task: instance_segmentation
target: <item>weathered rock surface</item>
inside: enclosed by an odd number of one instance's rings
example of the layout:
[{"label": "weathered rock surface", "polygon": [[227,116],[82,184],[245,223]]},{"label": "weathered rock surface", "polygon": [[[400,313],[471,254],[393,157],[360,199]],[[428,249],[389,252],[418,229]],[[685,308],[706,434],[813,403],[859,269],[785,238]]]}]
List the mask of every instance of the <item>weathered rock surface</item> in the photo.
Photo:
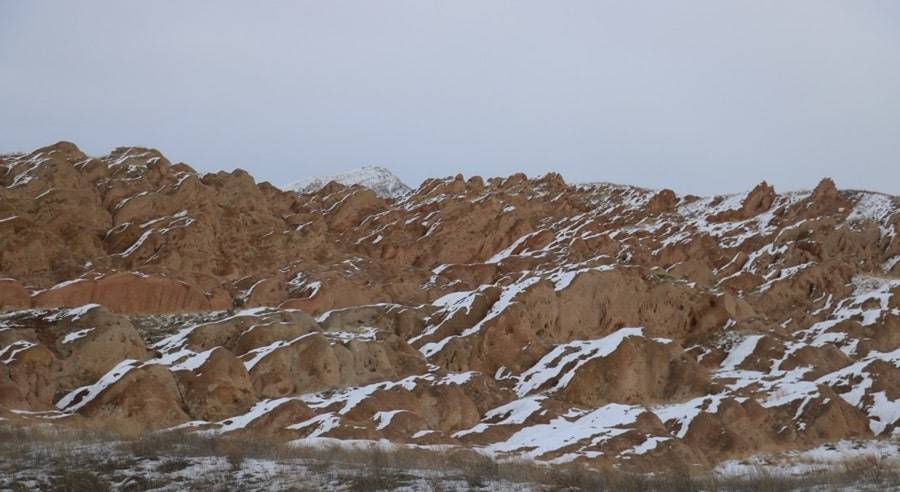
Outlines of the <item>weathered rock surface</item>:
[{"label": "weathered rock surface", "polygon": [[635,464],[678,459],[707,465],[752,453],[804,448],[835,440],[896,437],[900,418],[900,200],[878,193],[841,190],[827,177],[811,192],[778,193],[764,181],[746,194],[702,198],[608,183],[570,186],[558,175],[430,179],[398,200],[358,185],[324,184],[304,193],[284,192],[241,171],[202,174],[151,149],[120,148],[103,157],[88,157],[72,144],[63,142],[28,153],[0,156],[0,409],[22,422],[104,426],[130,434],[182,425],[222,433],[265,433],[282,438],[388,439],[401,443],[477,446],[495,454],[561,462]]},{"label": "weathered rock surface", "polygon": [[13,309],[24,309],[30,307],[31,302],[28,291],[17,281],[10,279],[0,279],[0,309],[12,310]]},{"label": "weathered rock surface", "polygon": [[101,304],[116,313],[165,313],[201,311],[210,309],[210,302],[199,289],[187,283],[170,279],[138,275],[131,273],[116,273],[93,280],[81,280],[51,288],[34,295],[33,306],[40,308],[81,306],[87,304]]},{"label": "weathered rock surface", "polygon": [[163,366],[153,364],[132,366],[122,364],[113,369],[105,378],[116,378],[95,395],[93,386],[86,391],[76,392],[74,397],[61,409],[74,411],[93,420],[104,422],[108,427],[130,435],[136,435],[148,430],[155,430],[171,427],[189,420],[188,416],[181,407],[181,400],[176,382],[171,372]]},{"label": "weathered rock surface", "polygon": [[186,367],[175,372],[176,379],[188,413],[194,420],[222,420],[230,416],[246,412],[257,400],[250,377],[242,361],[227,349],[220,347],[215,347],[209,351],[208,357],[194,369]]}]

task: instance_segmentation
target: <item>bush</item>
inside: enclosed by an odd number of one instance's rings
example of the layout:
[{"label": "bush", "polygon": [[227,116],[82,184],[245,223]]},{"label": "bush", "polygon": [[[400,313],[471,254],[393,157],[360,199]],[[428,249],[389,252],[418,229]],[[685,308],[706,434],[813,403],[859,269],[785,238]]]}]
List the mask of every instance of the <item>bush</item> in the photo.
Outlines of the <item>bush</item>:
[{"label": "bush", "polygon": [[545,481],[557,488],[564,490],[583,490],[587,491],[604,490],[607,488],[607,481],[602,474],[586,467],[577,466],[555,467],[549,474]]},{"label": "bush", "polygon": [[88,471],[76,470],[64,470],[56,473],[51,482],[51,487],[54,492],[73,492],[94,491],[98,492],[107,491],[111,489],[109,482]]}]

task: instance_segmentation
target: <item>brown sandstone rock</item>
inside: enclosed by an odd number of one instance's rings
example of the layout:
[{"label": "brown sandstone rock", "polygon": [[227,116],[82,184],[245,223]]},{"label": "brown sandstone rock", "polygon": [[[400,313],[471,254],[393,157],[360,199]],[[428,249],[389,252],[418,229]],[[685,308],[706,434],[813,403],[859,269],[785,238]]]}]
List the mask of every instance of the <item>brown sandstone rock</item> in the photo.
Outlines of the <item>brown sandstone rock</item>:
[{"label": "brown sandstone rock", "polygon": [[174,373],[188,413],[193,419],[215,421],[246,412],[257,401],[251,381],[242,361],[225,348],[215,348],[203,364],[192,370],[179,370]]},{"label": "brown sandstone rock", "polygon": [[[369,190],[332,183],[314,194],[285,193],[240,171],[201,174],[148,148],[125,147],[90,158],[67,141],[30,152],[0,156],[0,278],[0,305],[18,309],[101,303],[114,313],[158,314],[128,319],[100,309],[4,311],[0,321],[0,407],[47,410],[68,390],[94,383],[124,359],[155,362],[205,353],[210,357],[197,367],[147,365],[131,370],[77,412],[75,425],[109,425],[132,433],[198,418],[219,421],[222,427],[292,439],[330,427],[325,436],[426,443],[490,445],[561,418],[572,419],[611,404],[644,409],[633,422],[610,429],[594,429],[542,458],[572,458],[596,465],[654,466],[669,459],[709,465],[731,457],[812,446],[829,440],[871,438],[873,428],[889,436],[899,424],[873,408],[900,399],[893,353],[900,343],[897,276],[900,266],[900,200],[886,195],[840,190],[827,178],[811,193],[777,194],[765,181],[744,196],[705,198],[603,183],[568,187],[560,175],[431,179],[401,201],[379,199]],[[560,389],[554,380],[515,402],[516,378],[556,348],[608,336],[625,327],[641,327],[645,336],[627,338],[613,352],[576,368],[560,368],[572,378]],[[342,414],[341,402],[311,408],[295,397],[316,390],[326,400],[366,384],[365,397]],[[447,371],[480,371],[465,382],[440,380]],[[278,304],[281,308],[222,313],[177,314]],[[39,418],[0,409],[3,416],[18,423]],[[673,415],[689,412],[663,423],[648,407]],[[486,414],[503,404],[512,404],[516,413]],[[22,284],[39,292],[29,300]],[[479,429],[456,437],[457,430]]]},{"label": "brown sandstone rock", "polygon": [[[290,425],[306,421],[315,416],[315,412],[304,403],[296,399],[288,399],[280,404],[273,410],[260,417],[255,419],[248,424],[246,428],[248,432],[267,432],[272,434],[276,437],[284,437],[285,433],[285,428]],[[223,421],[227,424],[229,420]]]},{"label": "brown sandstone rock", "polygon": [[200,290],[187,283],[165,278],[143,276],[131,273],[118,273],[95,280],[85,280],[48,290],[37,294],[33,299],[35,307],[46,307],[77,306],[92,303],[100,304],[117,313],[159,313],[209,310],[209,302]]},{"label": "brown sandstone rock", "polygon": [[680,400],[706,393],[711,388],[706,371],[671,342],[667,343],[641,337],[628,337],[622,341],[618,348],[609,356],[593,359],[580,367],[558,397],[572,403],[597,407],[607,403],[650,403],[672,400]]},{"label": "brown sandstone rock", "polygon": [[0,279],[0,310],[5,309],[25,309],[30,307],[30,297],[26,289],[18,282],[12,279]]},{"label": "brown sandstone rock", "polygon": [[711,222],[716,222],[746,220],[759,214],[769,210],[776,198],[775,189],[764,181],[759,184],[750,192],[746,196],[742,202],[740,209],[725,211],[707,218]]},{"label": "brown sandstone rock", "polygon": [[425,370],[425,362],[421,355],[400,340],[370,341],[354,340],[344,343],[336,343],[319,333],[310,333],[274,349],[257,362],[249,371],[254,387],[259,394],[266,397],[277,397],[343,386],[357,386],[383,379],[394,379]]},{"label": "brown sandstone rock", "polygon": [[663,189],[653,196],[646,206],[649,212],[654,213],[668,212],[674,209],[677,205],[678,199],[674,191],[667,189]]},{"label": "brown sandstone rock", "polygon": [[58,383],[62,389],[69,390],[94,382],[124,359],[145,360],[150,356],[141,337],[127,318],[113,314],[101,307],[96,307],[76,316],[62,318],[50,329],[55,335],[54,349],[61,360],[62,372],[59,376]]},{"label": "brown sandstone rock", "polygon": [[254,349],[264,347],[279,341],[289,342],[303,335],[320,329],[314,320],[304,313],[296,311],[282,311],[254,314],[241,312],[221,320],[198,326],[187,335],[185,347],[200,352],[220,346],[224,347],[238,355],[242,355]]},{"label": "brown sandstone rock", "polygon": [[57,388],[59,365],[57,358],[46,346],[23,341],[3,352],[3,358],[0,362],[0,383],[5,389],[0,392],[0,403],[8,407],[29,410],[45,410],[51,408]]},{"label": "brown sandstone rock", "polygon": [[703,412],[693,419],[685,436],[685,441],[691,448],[701,451],[712,463],[727,457],[741,457],[756,452],[774,451],[781,447],[777,444],[779,426],[766,409],[753,399],[740,403],[733,399],[726,399],[719,404],[714,412]]},{"label": "brown sandstone rock", "polygon": [[352,421],[373,425],[373,418],[378,412],[402,410],[405,414],[400,422],[407,421],[403,424],[418,429],[426,428],[448,433],[474,426],[486,411],[506,401],[512,397],[510,393],[497,387],[490,379],[478,373],[463,376],[459,375],[459,384],[448,382],[436,376],[437,384],[421,378],[412,385],[398,385],[375,392],[356,406],[346,416]]},{"label": "brown sandstone rock", "polygon": [[277,306],[287,299],[288,292],[286,283],[282,278],[275,277],[262,280],[255,284],[250,292],[244,305],[246,307],[269,306]]},{"label": "brown sandstone rock", "polygon": [[159,365],[152,364],[133,369],[107,387],[92,400],[77,411],[82,415],[97,420],[104,420],[109,428],[129,435],[137,435],[145,431],[171,427],[188,421],[189,417],[182,409],[182,402],[175,379],[168,369]]}]

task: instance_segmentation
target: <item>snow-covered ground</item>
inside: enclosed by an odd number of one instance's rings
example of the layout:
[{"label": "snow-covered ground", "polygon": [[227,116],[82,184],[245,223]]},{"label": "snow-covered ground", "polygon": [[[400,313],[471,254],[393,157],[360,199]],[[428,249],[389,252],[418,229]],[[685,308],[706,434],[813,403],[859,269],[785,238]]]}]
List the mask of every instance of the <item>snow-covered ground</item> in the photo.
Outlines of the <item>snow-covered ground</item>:
[{"label": "snow-covered ground", "polygon": [[462,458],[453,448],[429,449],[402,446],[384,441],[352,441],[324,438],[281,444],[257,441],[217,439],[168,433],[151,435],[137,441],[107,440],[93,434],[35,431],[4,428],[0,423],[0,490],[156,490],[363,490],[444,491],[492,490],[507,491],[555,490],[666,490],[687,485],[696,490],[900,490],[900,442],[892,440],[832,443],[808,450],[756,456],[738,461],[725,462],[713,470],[657,469],[641,474],[617,471],[597,472],[575,465],[558,466],[517,461],[494,461],[488,457],[471,453]]},{"label": "snow-covered ground", "polygon": [[359,185],[367,187],[381,197],[397,198],[410,192],[413,190],[387,169],[379,166],[363,166],[363,167],[335,175],[304,178],[285,185],[281,189],[306,193],[316,192],[333,180],[346,186]]},{"label": "snow-covered ground", "polygon": [[860,459],[863,464],[869,460],[876,460],[892,465],[895,471],[900,467],[900,440],[871,440],[869,441],[843,441],[826,444],[804,451],[793,451],[781,453],[757,455],[747,459],[726,461],[717,466],[713,472],[723,476],[740,476],[764,470],[770,473],[788,476],[801,476],[813,473],[830,471]]}]

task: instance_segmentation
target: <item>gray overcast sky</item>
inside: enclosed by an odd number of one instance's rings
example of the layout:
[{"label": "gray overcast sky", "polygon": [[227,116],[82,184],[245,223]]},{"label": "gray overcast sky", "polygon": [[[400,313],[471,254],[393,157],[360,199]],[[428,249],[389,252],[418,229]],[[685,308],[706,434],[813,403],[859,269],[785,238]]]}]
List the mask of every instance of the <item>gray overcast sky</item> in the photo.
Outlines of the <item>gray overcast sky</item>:
[{"label": "gray overcast sky", "polygon": [[865,188],[900,194],[900,1],[560,1],[266,1],[78,1],[0,0],[0,151],[28,150],[59,140],[70,140],[96,156],[123,144],[156,147],[174,161],[184,161],[203,171],[243,167],[260,179],[282,184],[300,177],[338,172],[366,164],[383,164],[413,186],[428,176],[561,172],[568,181],[609,181],[704,194],[748,189],[764,178],[781,190],[813,187],[821,176],[833,176],[840,188]]}]

